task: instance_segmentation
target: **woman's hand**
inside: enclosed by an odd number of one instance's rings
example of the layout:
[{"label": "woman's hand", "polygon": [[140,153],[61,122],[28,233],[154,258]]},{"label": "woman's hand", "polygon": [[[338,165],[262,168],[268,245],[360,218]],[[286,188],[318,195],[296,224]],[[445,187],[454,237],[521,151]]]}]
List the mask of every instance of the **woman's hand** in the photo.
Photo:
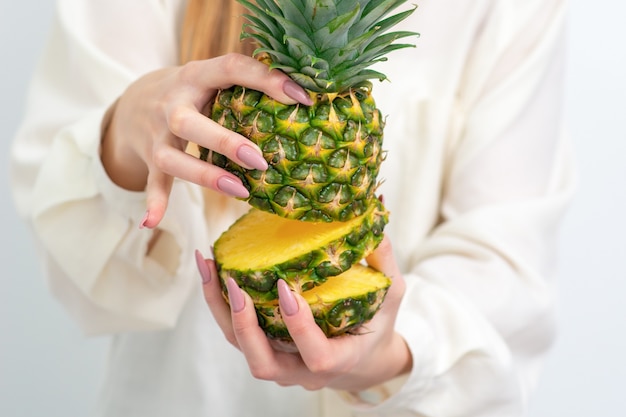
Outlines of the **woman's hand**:
[{"label": "woman's hand", "polygon": [[216,320],[230,343],[236,347],[245,355],[251,372],[256,378],[274,381],[282,386],[299,385],[311,390],[327,387],[355,392],[377,385],[409,371],[412,365],[411,355],[402,337],[393,330],[399,305],[405,291],[405,284],[394,259],[389,239],[385,238],[376,251],[366,259],[369,264],[392,278],[392,283],[382,308],[366,326],[368,331],[360,335],[348,335],[328,339],[314,321],[310,308],[304,299],[291,291],[283,281],[279,281],[279,303],[286,324],[299,353],[290,353],[275,349],[259,326],[251,298],[237,286],[232,279],[227,283],[231,308],[222,298],[219,280],[213,261],[205,259],[197,252],[198,267],[202,276],[205,299]]},{"label": "woman's hand", "polygon": [[279,70],[269,71],[266,65],[252,58],[237,54],[230,54],[213,59],[191,62],[179,67],[162,69],[145,75],[132,84],[109,110],[109,119],[104,128],[101,158],[106,171],[115,183],[126,189],[147,192],[147,211],[141,225],[152,228],[158,225],[166,210],[174,176],[232,196],[247,197],[249,193],[238,178],[222,169],[200,160],[185,152],[188,141],[223,154],[243,167],[264,170],[268,167],[258,147],[246,138],[222,127],[201,113],[215,96],[218,90],[239,85],[261,91],[286,104],[311,104],[311,100],[304,90]]}]

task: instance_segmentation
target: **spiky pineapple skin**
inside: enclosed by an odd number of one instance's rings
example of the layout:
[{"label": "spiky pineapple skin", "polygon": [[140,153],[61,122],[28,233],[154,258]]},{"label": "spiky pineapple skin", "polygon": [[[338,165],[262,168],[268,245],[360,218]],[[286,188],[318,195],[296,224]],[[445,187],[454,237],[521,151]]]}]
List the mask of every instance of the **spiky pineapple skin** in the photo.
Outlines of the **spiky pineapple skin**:
[{"label": "spiky pineapple skin", "polygon": [[260,92],[237,86],[220,92],[212,109],[212,119],[222,125],[243,135],[259,146],[269,166],[267,171],[245,169],[220,154],[202,148],[200,157],[238,176],[250,193],[249,204],[255,208],[288,218],[309,221],[346,221],[363,214],[374,198],[379,169],[385,155],[382,149],[384,122],[372,96],[370,85],[366,83],[361,87],[353,88],[338,94],[310,94],[315,103],[311,106],[282,104]]},{"label": "spiky pineapple skin", "polygon": [[[391,284],[391,280],[387,279],[387,284],[364,292],[357,295],[348,295],[329,302],[324,302],[317,300],[308,302],[316,323],[327,337],[335,337],[347,334],[358,334],[363,325],[372,319],[381,307]],[[271,339],[289,342],[293,341],[282,317],[278,301],[254,304],[260,326]]]},{"label": "spiky pineapple skin", "polygon": [[[373,252],[383,239],[383,230],[389,219],[389,213],[381,202],[377,199],[373,199],[371,208],[361,216],[361,220],[350,233],[344,235],[321,247],[311,247],[308,252],[284,262],[269,266],[262,269],[237,269],[229,268],[225,259],[228,255],[222,252],[222,242],[230,237],[229,233],[238,234],[237,223],[243,221],[243,217],[233,224],[214,244],[214,251],[217,270],[223,286],[229,278],[233,278],[241,288],[249,294],[255,303],[271,301],[278,298],[277,281],[282,278],[294,291],[302,292],[322,283],[329,277],[341,274],[346,271],[363,258]],[[261,240],[261,244],[271,245],[271,241],[265,241]],[[272,215],[267,215],[267,221],[271,221]]]}]

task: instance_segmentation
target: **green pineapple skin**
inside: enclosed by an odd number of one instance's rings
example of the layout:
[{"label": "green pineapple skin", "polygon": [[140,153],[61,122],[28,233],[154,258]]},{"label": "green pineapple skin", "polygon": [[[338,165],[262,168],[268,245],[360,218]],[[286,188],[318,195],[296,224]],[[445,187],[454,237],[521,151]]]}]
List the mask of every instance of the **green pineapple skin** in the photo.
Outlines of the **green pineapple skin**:
[{"label": "green pineapple skin", "polygon": [[[371,320],[382,306],[391,282],[389,280],[389,286],[354,296],[348,296],[328,305],[318,303],[310,305],[316,323],[328,338],[341,336],[347,334],[358,334],[364,324]],[[291,343],[292,339],[284,322],[277,302],[256,304],[255,307],[259,324],[269,338]]]},{"label": "green pineapple skin", "polygon": [[241,288],[249,294],[255,303],[267,302],[278,298],[277,281],[282,278],[294,291],[303,292],[323,283],[329,277],[338,275],[346,271],[363,258],[373,252],[383,239],[383,230],[389,219],[389,213],[377,198],[370,203],[376,206],[357,229],[324,247],[314,248],[309,252],[301,256],[279,264],[274,265],[264,270],[238,270],[225,268],[219,256],[219,238],[215,243],[215,259],[219,277],[223,286],[229,278],[233,278]]},{"label": "green pineapple skin", "polygon": [[212,109],[212,119],[231,130],[238,132],[259,146],[269,166],[267,171],[247,170],[220,154],[201,148],[200,158],[223,168],[239,177],[250,193],[248,203],[255,208],[287,218],[313,222],[347,221],[364,213],[374,197],[380,165],[385,157],[382,148],[384,123],[368,88],[356,88],[332,98],[325,94],[314,95],[316,101],[312,106],[296,105],[284,105],[257,91],[237,86],[220,92]]}]

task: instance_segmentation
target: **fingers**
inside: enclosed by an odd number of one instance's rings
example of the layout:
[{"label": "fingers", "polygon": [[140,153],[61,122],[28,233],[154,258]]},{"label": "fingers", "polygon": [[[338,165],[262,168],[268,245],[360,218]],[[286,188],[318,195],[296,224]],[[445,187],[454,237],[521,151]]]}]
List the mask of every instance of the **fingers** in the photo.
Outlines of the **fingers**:
[{"label": "fingers", "polygon": [[226,283],[231,311],[232,329],[239,346],[241,350],[245,355],[252,369],[258,363],[267,363],[273,352],[264,332],[259,326],[255,309],[251,298],[242,290],[238,286],[232,278],[229,278]]},{"label": "fingers", "polygon": [[[337,337],[329,340],[316,324],[307,303],[299,295],[292,293],[282,280],[279,289],[279,300],[282,316],[298,349],[297,353],[273,349],[271,342],[259,326],[255,309],[251,298],[239,288],[232,278],[226,282],[230,307],[224,302],[219,285],[216,281],[217,273],[213,261],[204,259],[197,251],[196,258],[203,281],[204,297],[213,315],[228,341],[240,350],[245,357],[252,375],[258,379],[273,381],[282,386],[298,385],[310,390],[317,390],[332,384],[335,380],[341,385],[343,376],[357,370],[357,363],[363,359],[363,353],[373,350],[367,347],[359,349],[359,343],[371,345],[370,335]],[[358,387],[362,378],[357,371],[356,382],[347,382]]]},{"label": "fingers", "polygon": [[194,107],[178,106],[167,113],[167,122],[173,135],[225,155],[238,164],[248,169],[266,170],[268,165],[257,145],[246,138],[222,126],[198,112]]},{"label": "fingers", "polygon": [[325,351],[328,347],[328,340],[316,323],[308,305],[302,297],[292,292],[287,283],[281,279],[278,283],[279,304],[282,318],[287,326],[289,333],[306,363],[305,357],[309,351]]},{"label": "fingers", "polygon": [[185,65],[183,76],[188,79],[199,81],[205,89],[220,88],[224,89],[236,85],[240,85],[260,91],[285,104],[301,103],[307,105],[312,105],[312,100],[306,92],[285,74],[276,70],[269,70],[267,65],[255,59],[239,54],[232,53],[211,60],[203,61],[196,61]]},{"label": "fingers", "polygon": [[159,170],[170,176],[179,178],[234,197],[247,198],[249,193],[242,183],[240,179],[224,170],[220,168],[179,150],[171,147],[165,147],[159,151],[157,166]]},{"label": "fingers", "polygon": [[406,285],[402,274],[395,259],[391,242],[386,234],[382,241],[374,252],[367,257],[366,260],[369,266],[383,273],[392,279],[392,284],[387,294],[385,302],[382,308],[384,310],[389,310],[389,305],[393,306],[392,313],[398,309],[400,301],[404,294]]},{"label": "fingers", "polygon": [[[286,104],[303,103],[312,105],[312,100],[305,91],[282,72],[268,69],[267,65],[252,58],[237,54],[230,54],[213,59],[191,62],[176,70],[159,71],[146,78],[142,84],[143,88],[151,88],[157,84],[153,79],[163,81],[162,100],[152,101],[160,104],[159,108],[165,111],[166,133],[153,128],[145,132],[153,141],[153,146],[138,146],[138,152],[148,167],[147,186],[147,214],[140,225],[152,228],[157,226],[163,217],[173,182],[172,177],[177,177],[235,197],[246,198],[250,195],[240,179],[224,170],[198,160],[184,152],[182,142],[189,141],[221,154],[246,169],[267,170],[268,164],[258,146],[243,136],[223,127],[200,112],[215,94],[216,90],[238,84],[261,91]],[[148,109],[147,114],[156,114]]]},{"label": "fingers", "polygon": [[333,341],[329,340],[315,321],[312,313],[308,304],[300,295],[293,292],[283,280],[278,280],[279,301],[283,319],[307,369],[319,379],[327,380],[331,379],[343,370],[351,368],[358,358],[350,349],[336,349],[338,339]]},{"label": "fingers", "polygon": [[167,208],[170,194],[173,182],[173,178],[160,171],[154,170],[149,170],[146,188],[146,214],[140,225],[141,228],[146,227],[151,229],[157,227],[161,221]]},{"label": "fingers", "polygon": [[[270,375],[271,369],[278,370],[281,366],[275,365],[275,353],[262,329],[258,325],[258,321],[252,300],[245,292],[240,289],[232,278],[228,280],[226,284],[228,294],[229,304],[225,300],[214,260],[204,258],[200,252],[196,250],[195,259],[202,281],[203,294],[206,302],[212,314],[228,341],[243,352],[247,359],[251,369],[257,378],[272,380],[279,375],[275,373]],[[262,364],[274,364],[265,368]]]},{"label": "fingers", "polygon": [[196,263],[202,280],[202,287],[205,300],[215,320],[229,342],[236,347],[239,347],[234,333],[231,318],[231,311],[223,296],[220,282],[215,264],[212,259],[205,259],[200,252],[196,249],[195,256]]},{"label": "fingers", "polygon": [[[311,312],[304,300],[299,301],[303,308],[297,307],[292,303],[294,299],[285,302],[279,301],[282,314],[300,354],[274,349],[272,344],[258,324],[258,320],[251,298],[237,286],[234,280],[228,279],[227,284],[231,310],[232,328],[239,348],[246,358],[250,371],[254,377],[264,380],[270,380],[284,386],[300,385],[308,389],[321,389],[334,374],[335,364],[343,359],[334,355],[328,345],[328,340],[315,323]],[[283,297],[292,293],[281,279],[279,290]]]},{"label": "fingers", "polygon": [[[141,227],[155,228],[162,219],[166,210],[173,183],[175,177],[206,187],[233,197],[247,198],[249,193],[239,178],[223,169],[201,160],[185,152],[180,145],[175,143],[175,137],[155,146],[149,166],[147,181],[145,190],[146,194],[147,213],[140,226]],[[262,159],[267,168],[267,162],[250,147],[250,152]],[[242,140],[250,143],[246,138]]]},{"label": "fingers", "polygon": [[299,356],[291,353],[280,352],[273,349],[270,341],[258,324],[258,320],[252,299],[243,291],[239,287],[231,277],[227,282],[228,295],[231,310],[230,317],[235,344],[245,356],[251,373],[256,378],[276,382],[282,385],[294,385],[305,369]]},{"label": "fingers", "polygon": [[[196,258],[203,281],[204,297],[215,319],[229,341],[242,352],[247,361],[251,374],[258,379],[273,381],[282,386],[298,385],[310,390],[316,390],[327,386],[339,389],[363,389],[388,379],[410,368],[410,353],[401,338],[393,336],[393,322],[395,315],[391,313],[397,306],[387,310],[386,314],[379,315],[371,322],[378,321],[370,333],[357,336],[344,336],[328,339],[317,325],[307,302],[298,294],[293,292],[283,280],[278,281],[279,306],[281,315],[297,348],[297,353],[276,350],[259,325],[255,307],[249,295],[239,288],[231,277],[226,283],[229,305],[223,299],[215,265],[212,260],[205,260],[197,251]],[[403,284],[402,276],[398,271],[389,241],[385,238],[377,250],[368,259],[370,264],[394,278],[392,287]]]},{"label": "fingers", "polygon": [[368,265],[377,270],[392,278],[400,274],[400,272],[394,257],[392,245],[390,239],[385,235],[383,239],[374,252],[366,258]]},{"label": "fingers", "polygon": [[250,194],[238,177],[218,167],[200,160],[193,156],[186,153],[175,147],[169,146],[162,146],[155,154],[148,175],[146,187],[146,199],[147,213],[140,226],[151,228],[156,227],[162,219],[166,210],[174,179],[176,177],[234,197],[247,198]]}]

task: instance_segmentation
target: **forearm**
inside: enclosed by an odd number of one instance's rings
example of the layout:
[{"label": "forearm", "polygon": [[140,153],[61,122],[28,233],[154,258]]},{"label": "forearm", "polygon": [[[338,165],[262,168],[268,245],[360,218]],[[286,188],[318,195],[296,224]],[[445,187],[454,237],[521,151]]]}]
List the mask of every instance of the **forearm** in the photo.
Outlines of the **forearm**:
[{"label": "forearm", "polygon": [[340,378],[328,386],[341,391],[348,392],[355,396],[360,396],[359,392],[367,391],[385,384],[396,378],[408,375],[411,372],[413,364],[412,354],[403,336],[396,331],[384,342],[387,342],[371,355],[371,361],[361,364],[355,372],[355,374],[346,379]]}]

